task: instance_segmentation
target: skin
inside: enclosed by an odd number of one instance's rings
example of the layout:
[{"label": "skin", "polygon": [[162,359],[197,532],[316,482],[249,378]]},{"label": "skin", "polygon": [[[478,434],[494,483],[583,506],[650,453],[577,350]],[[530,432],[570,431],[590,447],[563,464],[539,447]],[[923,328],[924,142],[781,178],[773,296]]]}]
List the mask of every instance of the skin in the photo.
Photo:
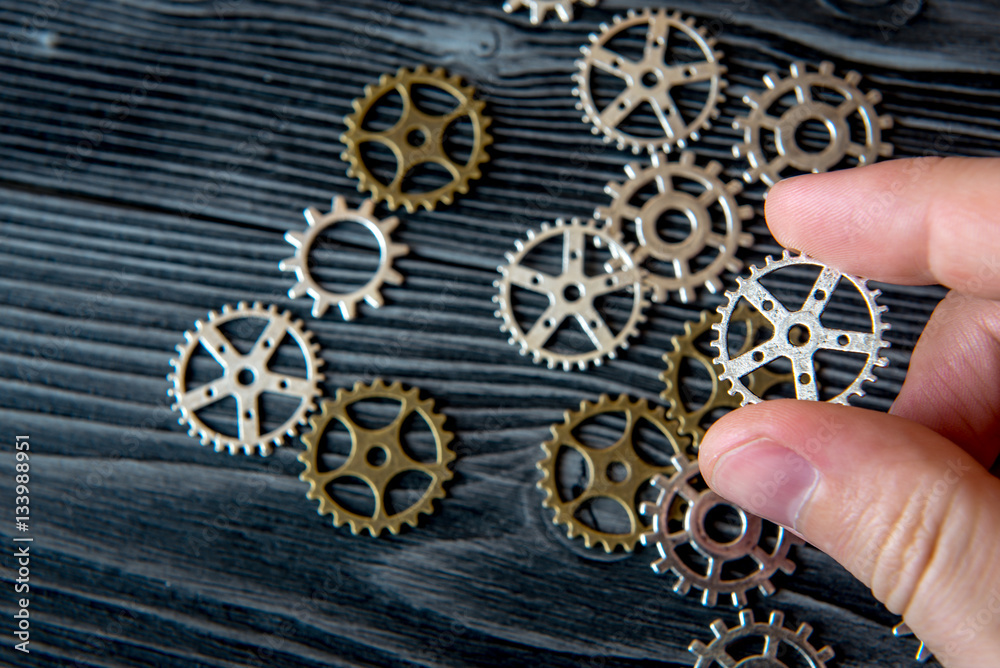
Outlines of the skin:
[{"label": "skin", "polygon": [[1000,453],[1000,159],[925,158],[895,161],[827,174],[801,176],[778,183],[767,196],[766,217],[772,233],[782,245],[798,249],[846,273],[907,285],[942,284],[952,289],[933,314],[913,353],[906,381],[889,414],[823,403],[783,400],[752,405],[726,415],[709,430],[700,448],[700,467],[711,488],[733,502],[795,531],[849,569],[892,611],[901,615],[946,668],[978,668],[997,665],[1000,651],[1000,481],[988,472]]}]

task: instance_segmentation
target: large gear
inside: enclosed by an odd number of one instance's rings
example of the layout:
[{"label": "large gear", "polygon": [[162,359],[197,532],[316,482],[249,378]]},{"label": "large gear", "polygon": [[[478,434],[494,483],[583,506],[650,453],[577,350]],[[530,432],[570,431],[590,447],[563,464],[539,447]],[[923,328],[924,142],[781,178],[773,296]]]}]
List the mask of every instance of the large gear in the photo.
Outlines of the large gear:
[{"label": "large gear", "polygon": [[[489,158],[486,149],[493,141],[487,130],[492,120],[484,115],[485,103],[474,98],[475,89],[463,86],[460,76],[448,76],[443,67],[432,71],[422,65],[413,70],[402,68],[394,75],[384,74],[376,85],[366,85],[364,97],[353,100],[354,113],[344,118],[348,129],[340,138],[346,148],[341,157],[350,163],[348,175],[359,179],[359,192],[370,192],[376,202],[386,201],[391,210],[403,206],[412,214],[421,206],[432,211],[439,203],[450,204],[456,194],[468,193],[470,181],[481,178],[481,167]],[[453,180],[434,190],[425,192],[404,192],[404,179],[414,168],[427,163],[435,163],[448,171]],[[382,183],[367,166],[361,152],[361,146],[369,142],[380,143],[394,153],[397,171],[389,184]],[[473,141],[470,156],[464,164],[449,157],[443,142],[447,128],[464,117],[472,123]],[[395,92],[401,96],[403,109],[399,120],[385,131],[367,130],[364,125],[369,114],[386,96]],[[418,108],[413,98],[413,87],[418,85],[434,88],[453,97],[457,106],[445,115],[431,115]]]},{"label": "large gear", "polygon": [[[590,34],[590,45],[581,46],[583,57],[576,62],[580,71],[573,76],[576,83],[573,93],[580,98],[576,108],[584,112],[583,120],[593,124],[592,131],[609,143],[614,142],[622,151],[628,146],[634,153],[664,151],[686,147],[690,141],[697,141],[701,130],[710,128],[712,121],[719,116],[719,106],[725,99],[722,92],[727,84],[724,77],[726,69],[720,62],[723,54],[715,50],[716,39],[708,37],[705,28],[695,27],[694,18],[685,18],[678,12],[646,9],[640,12],[629,10],[626,17],[614,16],[613,25],[602,24],[600,34]],[[684,117],[671,90],[702,83],[708,84],[706,99],[700,112],[691,121]],[[647,105],[659,124],[662,135],[640,136],[623,131],[619,126],[643,105]],[[633,29],[645,26],[647,35],[642,57],[637,60],[628,59],[615,51],[610,43]],[[613,101],[601,109],[595,97],[592,76],[597,70],[620,78],[625,86]],[[693,62],[667,63],[672,30],[681,33],[701,52],[703,59]]]},{"label": "large gear", "polygon": [[[645,400],[632,401],[625,394],[613,399],[603,394],[596,403],[583,401],[577,411],[566,411],[563,423],[551,425],[552,438],[541,445],[546,456],[536,465],[543,475],[537,486],[547,494],[542,505],[556,510],[552,523],[566,526],[568,537],[582,536],[588,549],[600,543],[609,554],[619,547],[630,553],[646,528],[639,519],[637,495],[657,474],[671,471],[670,466],[659,466],[648,462],[637,452],[633,433],[638,422],[643,419],[656,428],[666,437],[674,451],[669,455],[678,456],[686,446],[686,439],[678,434],[676,422],[667,419],[662,411],[651,407]],[[581,424],[600,414],[624,413],[626,424],[622,435],[611,447],[597,448],[583,444],[573,432]],[[587,525],[576,515],[584,505],[598,498],[606,498],[618,503],[629,519],[630,529],[624,533],[609,533]],[[557,467],[563,447],[581,454],[586,464],[587,486],[573,499],[564,499],[558,490]]]},{"label": "large gear", "polygon": [[[899,622],[892,630],[894,636],[898,638],[909,637],[914,635],[912,631],[905,622]],[[914,658],[921,663],[926,662],[932,658],[932,654],[921,640]]]},{"label": "large gear", "polygon": [[[739,205],[736,197],[744,188],[738,180],[724,182],[719,178],[724,167],[713,160],[704,169],[695,165],[695,153],[684,151],[677,162],[669,162],[663,154],[652,154],[652,167],[644,167],[636,163],[628,165],[625,170],[629,178],[624,184],[609,182],[604,190],[614,199],[610,206],[597,208],[595,214],[614,234],[622,233],[628,224],[633,224],[639,244],[634,256],[639,264],[650,258],[672,265],[672,275],[650,271],[646,281],[652,290],[651,301],[665,303],[670,292],[677,292],[684,303],[694,300],[696,287],[704,285],[713,295],[723,288],[721,277],[723,270],[739,272],[744,265],[736,256],[738,249],[752,247],[753,235],[743,231],[743,224],[755,215],[751,205]],[[670,210],[685,213],[692,230],[681,242],[667,241],[658,232],[658,223]],[[675,187],[675,182],[697,183],[698,194]],[[696,269],[692,264],[700,258],[707,263]],[[654,186],[657,194],[644,196]]]},{"label": "large gear", "polygon": [[[692,450],[696,452],[706,431],[703,421],[714,412],[723,409],[735,409],[741,407],[741,399],[726,391],[720,377],[724,372],[723,367],[714,363],[712,357],[706,354],[696,345],[700,338],[713,331],[713,326],[722,321],[722,316],[715,311],[704,311],[698,321],[685,323],[685,335],[672,337],[673,350],[662,355],[667,369],[659,375],[666,387],[659,397],[669,406],[667,413],[668,418],[679,420],[681,434],[692,436]],[[696,408],[690,408],[681,395],[681,371],[684,360],[689,360],[703,367],[711,383],[710,393],[706,400]],[[741,304],[733,315],[732,320],[743,323],[746,332],[738,355],[749,351],[762,328],[770,326],[766,318]],[[777,374],[761,367],[748,375],[748,389],[758,396],[764,396],[769,390],[783,383],[794,383],[792,374]]]},{"label": "large gear", "polygon": [[533,25],[540,25],[550,12],[555,12],[563,22],[571,22],[574,18],[574,5],[579,4],[591,7],[596,6],[600,0],[507,0],[503,6],[505,12],[512,13],[526,7],[530,10],[530,20]]},{"label": "large gear", "polygon": [[[321,401],[321,413],[309,420],[310,431],[300,436],[307,449],[297,457],[306,466],[299,479],[309,483],[308,497],[319,502],[318,514],[331,514],[336,527],[347,524],[355,535],[366,530],[371,536],[379,536],[385,529],[395,536],[404,524],[416,528],[420,514],[433,514],[435,500],[445,497],[444,484],[454,476],[449,468],[456,455],[449,447],[453,437],[444,427],[445,417],[435,411],[433,399],[420,399],[420,391],[415,388],[406,389],[398,382],[387,385],[377,378],[370,386],[357,382],[352,390],[338,389],[335,399]],[[371,489],[375,502],[374,514],[369,517],[349,510],[335,500],[328,490],[327,486],[346,476],[360,479]],[[408,472],[419,472],[431,478],[428,486],[419,499],[407,508],[390,515],[386,508],[387,493],[393,480]],[[434,438],[436,459],[431,462],[419,461],[408,454],[401,444],[402,428],[407,418],[415,414],[425,422]],[[351,417],[348,409],[352,404],[375,399],[400,401],[400,411],[394,420],[382,428],[370,429],[360,426]],[[351,447],[347,459],[333,470],[323,471],[321,464],[323,434],[333,420],[339,421],[350,433]]]},{"label": "large gear", "polygon": [[[738,278],[738,290],[726,293],[727,302],[718,308],[723,320],[712,327],[720,334],[713,343],[720,355],[713,361],[725,369],[720,379],[731,382],[730,394],[740,393],[743,404],[761,402],[762,398],[748,387],[742,379],[758,369],[782,357],[791,361],[796,397],[805,400],[820,400],[814,357],[819,350],[865,355],[864,365],[853,381],[841,392],[829,399],[830,403],[848,404],[850,396],[864,396],[863,383],[874,381],[873,369],[888,365],[888,359],[881,356],[882,349],[889,347],[882,335],[889,327],[880,316],[888,309],[875,301],[881,292],[869,289],[866,280],[843,274],[805,255],[793,255],[786,249],[780,261],[768,256],[764,268],[750,267],[750,276]],[[842,280],[852,285],[863,300],[872,326],[871,332],[837,329],[824,326],[820,320],[832,295]],[[792,312],[760,283],[761,279],[783,269],[796,266],[817,266],[821,270],[801,308]],[[773,337],[732,358],[728,346],[728,334],[734,311],[742,298],[770,322]]]},{"label": "large gear", "polygon": [[[582,370],[590,363],[600,365],[604,358],[615,359],[618,349],[628,349],[628,340],[645,320],[644,310],[648,303],[644,293],[644,273],[632,258],[632,247],[622,245],[618,237],[600,229],[595,221],[574,219],[568,222],[561,219],[551,226],[544,223],[539,231],[529,230],[526,242],[516,241],[516,252],[504,254],[509,265],[497,267],[502,277],[494,283],[499,292],[493,297],[498,306],[495,315],[503,320],[501,330],[510,334],[509,343],[520,346],[521,355],[531,354],[536,363],[544,362],[551,368],[561,365],[567,370],[574,366]],[[561,354],[546,347],[563,322],[570,318],[575,319],[591,341],[594,350],[576,354]],[[550,304],[530,328],[523,328],[514,314],[511,297],[513,287],[547,296]],[[631,292],[632,306],[626,323],[616,333],[595,305],[596,298],[626,290]],[[555,275],[527,267],[522,263],[540,244],[561,237],[562,241],[562,272]],[[587,276],[585,264],[588,246],[607,248],[614,257],[614,266],[606,265],[605,272]]]},{"label": "large gear", "polygon": [[[706,606],[715,606],[720,595],[728,597],[733,606],[740,607],[747,605],[746,591],[757,587],[765,596],[775,592],[771,579],[779,570],[790,575],[795,569],[795,564],[788,557],[789,548],[800,541],[779,525],[773,547],[766,547],[762,544],[764,521],[729,503],[701,483],[699,464],[684,457],[674,457],[672,463],[677,471],[670,477],[656,475],[651,482],[660,492],[656,503],[643,502],[640,507],[641,514],[651,520],[652,531],[641,536],[642,545],[655,545],[660,555],[650,566],[659,576],[671,572],[675,578],[672,590],[685,596],[692,587],[702,590],[701,603]],[[737,537],[727,542],[716,539],[710,531],[711,512],[720,507],[728,507],[739,516],[741,526]],[[727,565],[748,560],[755,562],[756,569],[748,573],[733,574],[727,571]],[[678,506],[683,508],[683,521],[674,530],[670,526]],[[687,553],[691,548],[698,554],[697,562]]]},{"label": "large gear", "polygon": [[[404,279],[393,267],[394,260],[410,252],[408,246],[392,242],[391,234],[398,225],[399,219],[395,217],[380,220],[374,216],[375,203],[370,199],[365,201],[358,210],[349,209],[345,199],[339,196],[333,199],[333,211],[325,215],[313,207],[303,212],[309,227],[305,233],[290,231],[285,234],[285,239],[296,248],[295,256],[281,261],[279,268],[283,271],[294,271],[298,281],[289,291],[289,297],[294,299],[309,295],[314,301],[312,315],[317,318],[322,317],[331,306],[337,305],[344,320],[352,320],[356,316],[358,303],[364,301],[376,309],[385,303],[380,290],[385,282],[400,286]],[[310,269],[309,257],[322,233],[331,227],[347,222],[363,225],[375,238],[379,246],[380,256],[379,265],[373,277],[362,287],[350,293],[334,293],[322,287],[314,277]]]},{"label": "large gear", "polygon": [[[827,646],[817,650],[809,641],[813,628],[804,622],[794,631],[784,627],[784,614],[778,611],[771,612],[768,622],[756,622],[752,611],[744,610],[739,613],[739,626],[729,629],[721,619],[714,622],[709,626],[716,637],[707,645],[698,640],[691,642],[689,649],[697,658],[694,668],[712,668],[717,665],[723,668],[766,666],[770,668],[783,668],[787,665],[806,666],[810,668],[824,668],[835,656],[833,649]],[[763,641],[763,650],[758,654],[744,656],[745,650],[734,657],[729,650],[740,650],[740,645],[746,645],[748,640]],[[791,663],[780,659],[787,652],[791,652],[795,660]]]},{"label": "large gear", "polygon": [[[878,114],[876,108],[883,96],[875,90],[864,93],[857,87],[863,77],[853,70],[843,78],[835,76],[833,63],[825,61],[820,64],[818,72],[809,72],[804,62],[796,62],[790,66],[790,77],[782,79],[776,72],[768,73],[763,79],[768,90],[758,93],[749,93],[742,98],[752,109],[748,116],[737,117],[733,124],[734,129],[744,130],[744,143],[733,146],[734,156],[748,159],[750,167],[743,175],[748,184],[761,179],[771,187],[780,180],[785,169],[792,168],[800,172],[826,172],[850,156],[859,166],[874,163],[881,157],[891,157],[894,147],[882,140],[882,132],[893,126],[892,116]],[[802,149],[795,136],[807,121],[823,123],[830,135],[828,146],[817,152]],[[793,94],[797,102],[778,116],[771,113],[772,108],[784,98]],[[836,106],[815,96],[815,90],[831,91],[844,100]],[[866,140],[861,144],[852,139],[852,120],[856,115]],[[776,155],[770,156],[764,136],[765,131],[772,133]]]},{"label": "large gear", "polygon": [[[312,334],[303,328],[301,321],[293,321],[291,315],[272,306],[265,307],[258,303],[251,305],[241,302],[235,308],[227,304],[220,312],[210,311],[207,321],[196,320],[195,330],[185,332],[185,343],[177,346],[178,357],[170,361],[175,370],[167,376],[173,386],[168,392],[174,399],[173,409],[181,413],[179,423],[188,425],[190,435],[199,437],[203,445],[212,444],[216,451],[228,450],[232,455],[240,451],[248,455],[256,451],[267,457],[286,436],[293,437],[314,407],[320,392],[318,384],[325,378],[318,371],[324,361],[318,357],[319,346],[312,341]],[[260,398],[266,393],[299,399],[299,405],[281,425],[266,433],[261,433]],[[238,434],[234,436],[224,434],[208,426],[196,413],[217,402],[231,397],[237,402]],[[270,361],[286,336],[291,338],[304,358],[305,377],[276,373],[269,368]],[[265,327],[247,354],[241,353],[219,327],[239,320],[266,320]],[[202,346],[222,368],[223,375],[195,388],[188,388],[188,369],[192,355]]]}]

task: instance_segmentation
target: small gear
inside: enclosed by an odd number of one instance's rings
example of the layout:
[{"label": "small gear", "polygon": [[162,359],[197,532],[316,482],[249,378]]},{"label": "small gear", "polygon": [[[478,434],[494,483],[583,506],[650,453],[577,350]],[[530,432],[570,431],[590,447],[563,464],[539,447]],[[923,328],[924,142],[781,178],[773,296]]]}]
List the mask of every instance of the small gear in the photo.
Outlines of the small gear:
[{"label": "small gear", "polygon": [[[293,321],[290,313],[278,311],[274,306],[265,307],[258,303],[251,305],[241,302],[235,307],[225,305],[220,312],[210,311],[207,321],[197,320],[194,331],[185,332],[186,343],[177,346],[178,357],[170,361],[175,371],[167,376],[173,387],[167,392],[175,401],[172,408],[181,412],[179,423],[189,425],[189,435],[199,437],[204,445],[213,444],[216,451],[228,450],[232,455],[240,451],[250,456],[255,450],[266,456],[271,454],[274,446],[281,445],[285,436],[294,436],[315,406],[315,401],[320,392],[318,383],[325,378],[318,371],[324,362],[318,357],[319,345],[312,342],[312,334],[302,328],[302,321]],[[238,436],[229,436],[210,427],[196,414],[202,409],[230,397],[236,400],[238,423]],[[299,405],[280,426],[266,433],[261,432],[260,399],[266,393],[299,399]],[[270,360],[287,336],[297,345],[305,363],[305,377],[274,372],[269,367]],[[241,353],[219,327],[242,320],[266,320],[266,325],[248,353]],[[194,388],[188,388],[188,374],[191,357],[202,346],[222,368],[223,376]]]},{"label": "small gear", "polygon": [[[537,486],[547,494],[543,505],[555,510],[554,524],[566,526],[568,537],[582,536],[588,549],[600,543],[609,554],[619,547],[631,553],[644,530],[638,514],[637,497],[640,491],[654,476],[671,470],[669,466],[658,466],[643,459],[636,449],[634,434],[637,423],[643,419],[660,431],[670,443],[674,451],[669,455],[676,456],[684,450],[687,440],[678,434],[675,421],[667,420],[662,411],[651,407],[645,400],[631,401],[625,394],[613,399],[603,394],[596,403],[582,401],[578,411],[566,411],[563,423],[551,425],[552,438],[541,445],[546,456],[536,465],[543,475]],[[624,414],[626,422],[622,436],[611,447],[595,448],[582,443],[573,432],[584,422],[599,415],[613,413]],[[624,533],[607,533],[585,524],[576,516],[587,503],[600,498],[610,499],[619,504],[629,519],[630,529]],[[560,493],[557,473],[561,452],[564,448],[577,452],[586,463],[587,484],[580,494],[571,499],[564,499]]]},{"label": "small gear", "polygon": [[[912,631],[905,622],[899,622],[892,630],[894,636],[898,638],[913,636],[914,635]],[[933,657],[930,651],[926,648],[925,644],[921,641],[915,656],[916,660],[922,663],[927,661]]]},{"label": "small gear", "polygon": [[[470,181],[481,178],[480,166],[490,158],[486,149],[493,141],[487,130],[492,120],[484,115],[485,102],[474,99],[475,89],[463,86],[460,76],[448,76],[443,67],[431,71],[423,64],[413,71],[403,67],[394,75],[382,75],[378,84],[365,86],[365,97],[353,100],[354,113],[344,118],[348,129],[340,138],[347,147],[341,158],[350,163],[348,175],[359,179],[359,192],[370,192],[376,202],[385,201],[393,211],[403,205],[412,214],[419,206],[431,211],[440,203],[451,204],[456,193],[468,193]],[[404,179],[414,168],[429,163],[437,164],[448,171],[453,180],[438,188],[428,192],[404,191]],[[371,172],[362,155],[361,146],[370,142],[380,143],[393,152],[396,162],[395,175],[390,183],[384,184]],[[466,118],[471,122],[473,136],[470,156],[465,163],[453,159],[445,149],[444,140],[446,132],[453,123]],[[385,131],[368,130],[365,124],[371,111],[391,93],[399,93],[403,108],[398,121]],[[442,115],[433,115],[419,109],[413,98],[413,86],[433,88],[454,98],[457,107]]]},{"label": "small gear", "polygon": [[[599,229],[596,222],[573,219],[569,222],[559,219],[551,226],[544,223],[539,231],[528,230],[526,242],[516,241],[516,253],[505,253],[509,265],[498,267],[502,277],[493,284],[499,291],[493,301],[499,305],[495,315],[503,320],[501,330],[510,334],[510,344],[519,345],[522,356],[530,353],[536,363],[544,361],[552,369],[561,364],[566,371],[575,366],[582,370],[591,362],[599,366],[604,358],[615,359],[618,349],[628,349],[628,338],[637,333],[639,324],[645,321],[644,310],[648,303],[644,295],[643,272],[632,259],[632,247],[622,245],[617,236]],[[546,347],[566,319],[575,319],[592,343],[593,351],[576,354],[561,354]],[[514,287],[547,296],[550,304],[530,328],[523,329],[514,313],[511,296]],[[595,304],[596,298],[627,290],[631,291],[632,307],[626,322],[616,334]],[[562,240],[562,271],[558,274],[551,274],[525,266],[522,261],[545,242],[557,238]],[[587,246],[607,248],[614,257],[615,266],[605,265],[605,271],[591,276],[586,273]]]},{"label": "small gear", "polygon": [[[370,385],[356,383],[352,390],[338,389],[335,399],[321,401],[321,412],[309,421],[310,430],[300,437],[307,449],[297,457],[306,466],[299,479],[309,483],[308,498],[319,501],[319,515],[331,514],[336,527],[348,524],[355,536],[365,529],[372,536],[379,536],[386,528],[393,535],[398,534],[403,524],[416,528],[420,514],[434,513],[433,501],[445,497],[443,485],[453,477],[449,466],[456,456],[449,446],[454,436],[444,428],[445,417],[434,411],[434,400],[420,398],[420,390],[414,388],[406,389],[398,382],[387,385],[379,378]],[[328,485],[346,477],[358,478],[370,487],[375,501],[374,514],[369,517],[350,511],[335,500],[328,490]],[[428,486],[418,500],[404,510],[390,514],[386,507],[387,494],[394,479],[408,472],[419,472],[430,478]],[[430,462],[419,461],[406,452],[401,443],[403,425],[411,415],[416,415],[426,423],[435,441],[435,460]],[[400,412],[388,425],[377,429],[369,429],[356,424],[348,409],[355,403],[382,399],[400,401]],[[324,471],[320,460],[324,433],[333,420],[339,421],[350,433],[351,447],[346,460],[333,470]]]},{"label": "small gear", "polygon": [[[771,612],[768,622],[755,622],[752,611],[744,610],[739,613],[739,626],[729,629],[721,619],[713,622],[710,627],[716,637],[707,646],[697,639],[690,644],[689,649],[697,658],[694,668],[711,668],[716,665],[726,668],[760,666],[780,668],[788,665],[801,665],[810,668],[824,668],[835,656],[833,649],[827,646],[817,650],[809,641],[813,628],[804,622],[794,631],[784,627],[784,614],[778,611]],[[734,656],[730,652],[731,648],[735,650],[748,639],[764,641],[763,649],[759,654]],[[793,664],[779,658],[785,652],[793,652]]]},{"label": "small gear", "polygon": [[[888,365],[888,359],[881,356],[881,351],[889,345],[881,335],[890,328],[880,317],[888,309],[876,303],[881,291],[869,289],[866,280],[843,274],[805,255],[792,255],[787,249],[779,261],[769,256],[763,268],[751,267],[749,276],[738,278],[738,290],[726,293],[728,302],[718,307],[723,319],[712,327],[720,334],[712,344],[720,354],[713,362],[724,367],[724,372],[719,378],[731,382],[730,394],[740,393],[743,405],[762,401],[762,397],[755,393],[742,380],[749,374],[779,358],[787,358],[791,362],[797,399],[820,400],[814,358],[817,351],[822,350],[862,355],[866,358],[863,367],[852,382],[840,393],[829,399],[830,403],[848,404],[850,396],[864,396],[863,383],[876,381],[872,370]],[[820,320],[831,297],[842,280],[853,286],[865,304],[872,326],[871,332],[837,329],[824,326]],[[790,310],[760,283],[761,279],[786,267],[815,266],[821,270],[802,306],[797,310]],[[773,337],[733,358],[727,344],[733,313],[742,298],[770,323]]]},{"label": "small gear", "polygon": [[[333,211],[325,215],[314,208],[307,209],[304,213],[309,229],[304,233],[290,231],[285,234],[285,240],[296,248],[295,256],[281,261],[279,268],[283,271],[295,271],[298,281],[289,291],[289,297],[296,299],[308,295],[314,299],[312,315],[317,318],[322,317],[331,306],[336,304],[345,320],[352,320],[356,317],[358,303],[364,301],[376,309],[385,303],[380,291],[385,282],[400,286],[404,279],[393,267],[394,260],[410,252],[408,246],[392,242],[390,236],[400,221],[394,217],[381,220],[374,217],[375,202],[366,199],[359,210],[350,209],[344,198],[338,196],[333,201]],[[362,225],[376,238],[380,251],[379,265],[373,277],[363,286],[352,293],[338,294],[325,289],[314,279],[309,264],[309,256],[322,233],[331,227],[344,222],[350,222]]]},{"label": "small gear", "polygon": [[[597,208],[594,216],[615,234],[622,233],[627,224],[633,224],[640,245],[634,254],[636,262],[641,263],[650,258],[672,266],[669,274],[651,271],[647,278],[653,302],[666,302],[669,292],[677,292],[684,304],[694,300],[696,287],[703,284],[713,295],[722,289],[721,273],[725,270],[738,273],[744,265],[736,256],[738,249],[752,247],[754,237],[742,229],[743,222],[752,219],[754,212],[751,206],[738,204],[736,197],[744,188],[739,181],[724,182],[719,178],[724,167],[713,160],[704,169],[695,165],[695,153],[684,151],[677,162],[669,162],[663,154],[653,153],[651,168],[630,163],[625,170],[629,178],[623,185],[611,181],[604,190],[614,199],[610,206]],[[657,228],[661,218],[670,211],[684,212],[691,229],[685,239],[676,243],[663,238]],[[697,184],[698,193],[676,187],[677,183]],[[654,186],[657,194],[639,199]],[[700,268],[693,267],[695,260],[705,264]]]},{"label": "small gear", "polygon": [[[615,142],[621,151],[628,147],[637,154],[645,150],[651,153],[661,150],[669,152],[674,147],[685,148],[689,142],[698,140],[700,131],[711,127],[711,122],[719,116],[719,106],[725,99],[722,93],[727,84],[723,77],[727,69],[720,63],[723,54],[715,50],[716,40],[707,36],[705,28],[695,27],[694,18],[685,18],[678,12],[646,9],[640,12],[629,11],[626,17],[614,16],[613,25],[602,24],[600,34],[590,34],[590,45],[581,46],[583,57],[576,62],[580,71],[574,75],[576,86],[572,92],[580,99],[576,107],[584,113],[583,120],[593,124],[594,135],[602,134],[605,142]],[[705,101],[698,115],[690,120],[683,116],[672,91],[703,83],[707,88]],[[637,28],[646,29],[646,42],[641,59],[632,60],[615,51],[612,42]],[[596,100],[592,77],[598,71],[621,79],[625,86],[613,101],[604,106]],[[702,60],[667,63],[672,31],[680,33],[701,52]],[[644,105],[648,106],[659,127],[647,137],[622,130],[622,123]]]},{"label": "small gear", "polygon": [[571,22],[574,18],[574,5],[579,4],[591,7],[596,6],[600,0],[507,0],[503,6],[505,12],[512,13],[526,7],[530,9],[530,20],[533,25],[540,25],[545,19],[550,11],[554,11],[563,22]]},{"label": "small gear", "polygon": [[[748,159],[750,166],[743,177],[749,184],[761,180],[771,187],[781,179],[783,171],[790,167],[800,172],[827,172],[849,157],[859,165],[866,165],[893,154],[893,145],[882,141],[882,132],[894,126],[892,116],[878,114],[875,107],[883,98],[877,89],[864,93],[857,87],[863,77],[853,70],[843,78],[835,76],[833,63],[825,61],[820,64],[818,72],[809,72],[804,62],[796,62],[790,66],[790,77],[782,79],[776,72],[768,73],[763,80],[768,89],[760,93],[748,93],[743,99],[752,109],[748,116],[737,117],[733,124],[734,129],[744,130],[744,143],[733,146],[734,156]],[[799,145],[796,135],[806,122],[820,122],[830,134],[827,146],[819,151],[806,150]],[[783,99],[794,94],[796,102],[785,110],[772,111]],[[777,154],[769,157],[768,142],[764,137],[765,131],[773,134],[773,143]],[[865,139],[863,144],[852,139],[852,127],[857,134],[863,131]],[[836,106],[828,101],[831,92],[843,101]],[[824,97],[815,96],[816,90],[823,91]]]},{"label": "small gear", "polygon": [[[724,390],[720,376],[725,372],[722,366],[713,363],[713,358],[701,351],[696,344],[700,338],[713,331],[713,325],[722,322],[722,316],[714,311],[703,311],[698,322],[686,322],[684,337],[672,337],[673,350],[662,355],[667,369],[658,376],[667,387],[659,396],[668,406],[667,417],[678,420],[681,433],[692,437],[692,449],[696,452],[707,430],[702,421],[719,409],[735,409],[741,406],[741,399]],[[681,371],[684,360],[690,360],[700,365],[711,380],[711,390],[707,399],[696,408],[689,408],[681,395]],[[745,305],[739,305],[731,320],[743,323],[746,331],[739,355],[749,351],[762,328],[771,326],[765,317],[754,312]],[[776,374],[765,368],[761,368],[749,373],[747,385],[750,391],[762,397],[771,389],[783,383],[794,383],[792,374]]]},{"label": "small gear", "polygon": [[[651,482],[660,491],[657,503],[644,502],[640,507],[641,514],[652,521],[652,531],[641,536],[642,545],[655,545],[661,556],[650,565],[659,576],[669,572],[675,576],[674,591],[685,596],[692,587],[702,590],[701,603],[706,606],[715,606],[720,595],[729,597],[733,606],[740,607],[747,605],[746,591],[757,587],[765,596],[774,593],[775,589],[770,579],[778,570],[791,575],[796,566],[788,557],[789,548],[800,541],[779,525],[773,547],[762,545],[764,521],[730,504],[703,484],[697,462],[678,456],[671,461],[677,472],[670,477],[656,475]],[[740,531],[737,537],[725,542],[716,539],[711,532],[710,513],[721,506],[731,508],[740,518]],[[726,566],[750,559],[756,564],[755,570],[737,575],[728,571]],[[676,530],[670,527],[677,507],[683,508],[683,518]],[[688,554],[691,549],[698,555],[694,560]]]}]

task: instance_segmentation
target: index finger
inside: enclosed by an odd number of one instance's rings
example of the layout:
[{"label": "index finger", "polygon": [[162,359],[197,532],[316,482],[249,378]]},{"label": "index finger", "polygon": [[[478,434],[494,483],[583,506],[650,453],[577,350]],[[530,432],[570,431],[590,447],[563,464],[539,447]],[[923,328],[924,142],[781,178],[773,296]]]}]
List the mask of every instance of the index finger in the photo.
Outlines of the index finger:
[{"label": "index finger", "polygon": [[913,285],[939,283],[970,295],[1000,300],[1000,158],[918,158],[896,160],[859,168],[828,173],[799,176],[779,182],[768,193],[765,218],[774,236],[782,245],[802,251],[845,272],[887,282]]}]

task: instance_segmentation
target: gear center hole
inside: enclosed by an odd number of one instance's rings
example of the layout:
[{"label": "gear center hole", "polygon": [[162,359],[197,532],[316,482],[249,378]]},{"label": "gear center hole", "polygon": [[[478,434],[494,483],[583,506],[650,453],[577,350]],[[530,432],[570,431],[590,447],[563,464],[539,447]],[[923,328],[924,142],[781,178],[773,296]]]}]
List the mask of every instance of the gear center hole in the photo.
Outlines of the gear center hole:
[{"label": "gear center hole", "polygon": [[243,386],[249,386],[256,382],[257,375],[251,368],[243,368],[236,374],[236,379],[239,384]]},{"label": "gear center hole", "polygon": [[748,529],[745,517],[733,506],[727,503],[715,504],[706,514],[704,522],[706,535],[712,540],[721,545],[727,545],[735,543],[742,539]]},{"label": "gear center hole", "polygon": [[804,151],[815,153],[823,152],[833,143],[835,129],[824,121],[812,118],[804,121],[797,126],[795,132],[795,143]]},{"label": "gear center hole", "polygon": [[798,347],[803,347],[807,345],[811,338],[811,331],[806,325],[795,325],[789,328],[787,335],[788,342],[793,346]]},{"label": "gear center hole", "polygon": [[417,128],[410,131],[407,136],[407,140],[410,145],[418,148],[424,146],[428,141],[428,133],[421,129]]},{"label": "gear center hole", "polygon": [[654,70],[650,70],[641,76],[641,81],[644,86],[648,88],[653,88],[657,86],[660,82],[660,77],[658,73]]},{"label": "gear center hole", "polygon": [[625,481],[629,476],[629,470],[626,464],[622,462],[613,462],[608,465],[606,472],[607,478],[614,483],[620,483]]},{"label": "gear center hole", "polygon": [[585,288],[579,284],[571,284],[564,287],[563,295],[566,300],[570,302],[575,302],[582,298],[585,293]]},{"label": "gear center hole", "polygon": [[386,450],[383,446],[376,445],[369,449],[366,455],[366,460],[372,467],[381,467],[388,461],[388,455]]}]

